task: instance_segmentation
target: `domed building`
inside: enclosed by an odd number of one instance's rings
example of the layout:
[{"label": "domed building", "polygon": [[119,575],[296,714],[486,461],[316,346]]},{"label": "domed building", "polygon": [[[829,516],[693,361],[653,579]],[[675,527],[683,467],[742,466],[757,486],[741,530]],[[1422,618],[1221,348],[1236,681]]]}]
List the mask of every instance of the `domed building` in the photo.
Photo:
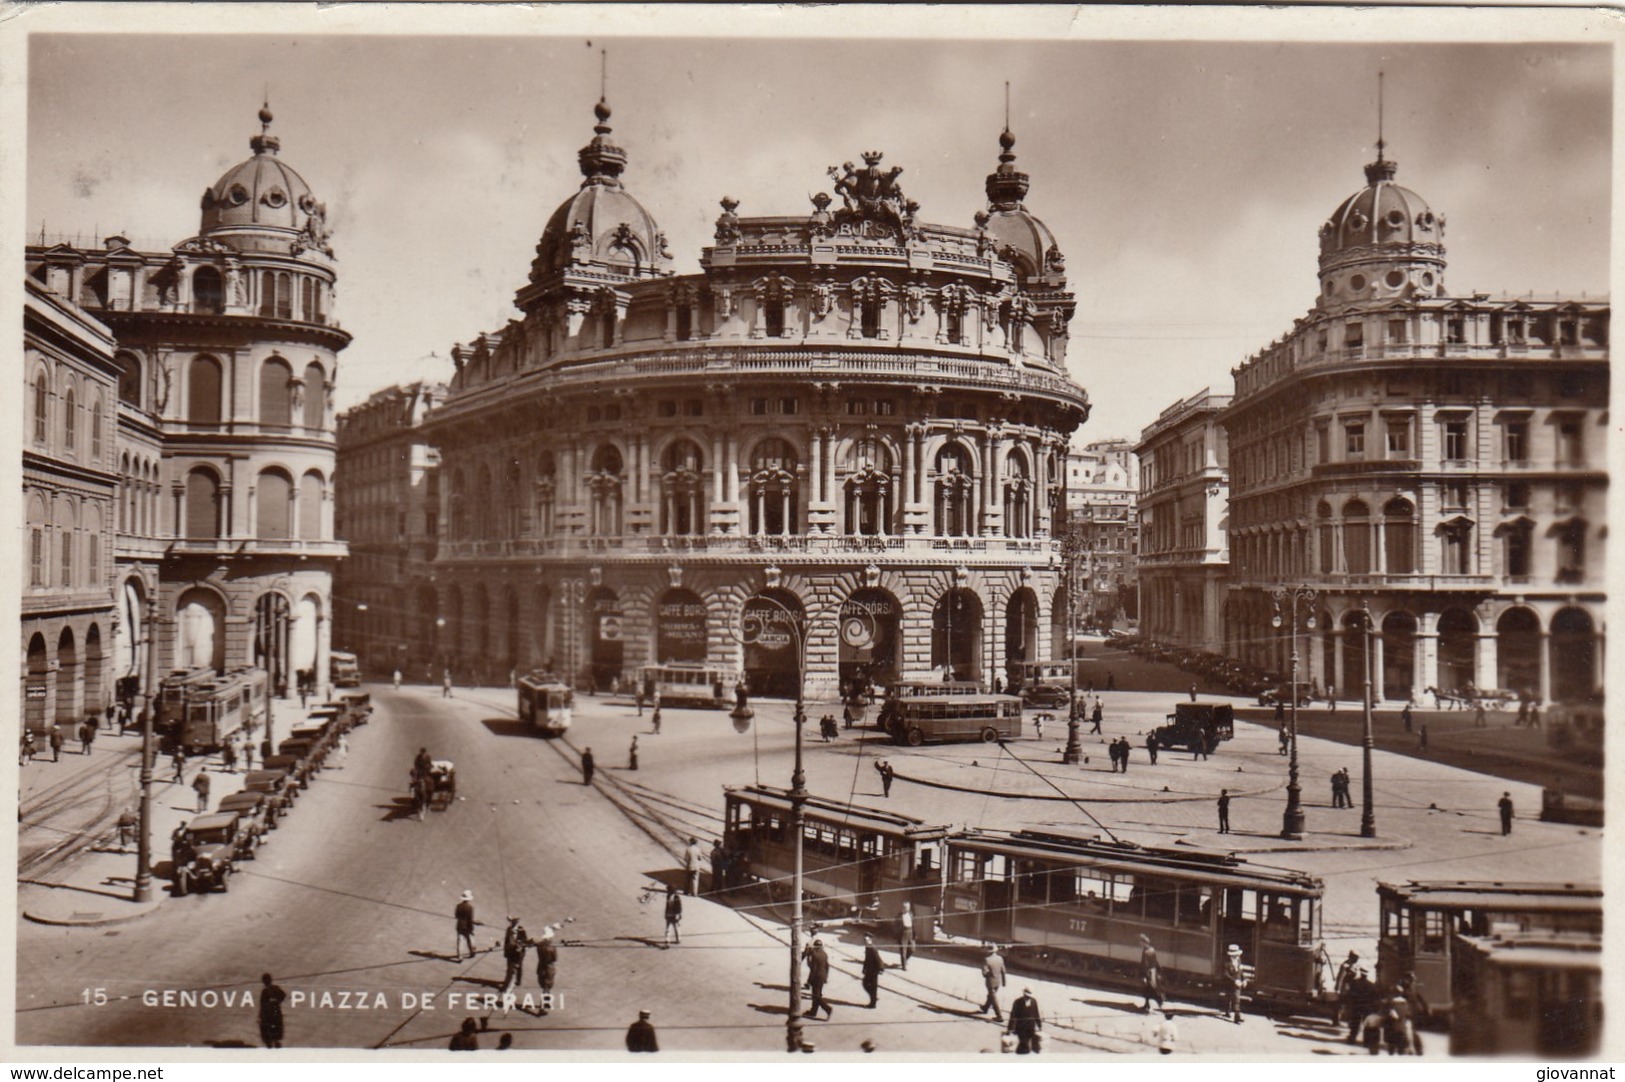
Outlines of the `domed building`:
[{"label": "domed building", "polygon": [[987,210],[962,227],[928,224],[879,150],[828,170],[830,184],[801,213],[741,216],[741,201],[726,195],[698,274],[676,275],[659,224],[623,181],[630,155],[611,142],[610,108],[600,101],[594,138],[579,154],[582,184],[548,220],[512,323],[457,349],[449,396],[424,422],[424,435],[441,449],[442,537],[432,577],[416,586],[415,645],[435,661],[467,669],[550,665],[605,686],[646,664],[689,661],[745,674],[758,692],[793,695],[798,669],[793,635],[745,635],[787,611],[805,619],[808,693],[832,693],[840,682],[937,671],[990,683],[1013,661],[1049,657],[1053,623],[1065,609],[1052,538],[1069,435],[1088,417],[1088,396],[1066,373],[1067,324],[1075,307],[1054,235],[1024,204],[1029,179],[1015,168],[1014,135],[1003,133],[998,168],[986,179]]},{"label": "domed building", "polygon": [[1222,418],[1228,436],[1230,589],[1224,617],[1227,652],[1285,675],[1290,658],[1286,605],[1278,631],[1272,589],[1301,583],[1315,590],[1314,626],[1300,642],[1300,678],[1358,701],[1363,691],[1368,646],[1374,697],[1434,703],[1429,693],[1497,689],[1547,702],[1600,699],[1603,673],[1610,308],[1606,299],[1453,297],[1445,290],[1445,220],[1420,195],[1395,183],[1397,168],[1378,141],[1378,159],[1365,167],[1366,185],[1341,202],[1320,229],[1319,294],[1314,307],[1282,338],[1234,370],[1235,393]]},{"label": "domed building", "polygon": [[346,549],[333,533],[334,396],[338,354],[351,340],[332,314],[336,272],[324,207],[300,174],[283,160],[268,107],[250,144],[253,155],[224,173],[202,193],[200,231],[167,250],[138,250],[123,236],[110,236],[100,250],[64,243],[29,245],[26,273],[112,329],[119,372],[116,557],[118,617],[111,653],[114,678],[136,675],[147,692],[173,667],[207,665],[222,671],[253,664],[269,669],[276,687],[292,686],[297,670],[308,669],[326,683],[332,570]]}]

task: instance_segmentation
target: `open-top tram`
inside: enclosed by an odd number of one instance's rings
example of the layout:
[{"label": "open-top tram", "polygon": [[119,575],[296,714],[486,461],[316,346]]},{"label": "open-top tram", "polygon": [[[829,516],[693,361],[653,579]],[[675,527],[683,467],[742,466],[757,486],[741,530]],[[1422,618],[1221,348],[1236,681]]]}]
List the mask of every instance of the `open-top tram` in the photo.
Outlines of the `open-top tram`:
[{"label": "open-top tram", "polygon": [[[887,922],[899,916],[904,901],[913,903],[917,929],[927,929],[938,904],[941,880],[942,843],[950,829],[887,811],[854,805],[809,795],[803,803],[803,884],[813,912],[826,917],[860,915]],[[792,805],[789,790],[759,785],[725,788],[724,850],[733,857],[734,883],[765,882],[772,897],[789,898],[795,869],[795,839],[790,829]]]},{"label": "open-top tram", "polygon": [[1248,992],[1255,1001],[1303,1004],[1316,994],[1316,939],[1323,885],[1319,879],[1296,871],[1253,865],[1232,856],[1153,848],[1061,833],[967,830],[948,837],[943,900],[943,929],[952,935],[1009,944],[1012,961],[1063,975],[1138,982],[1142,934],[1150,937],[1169,989],[1210,995],[1220,987],[1228,945],[1238,944],[1253,974]]}]

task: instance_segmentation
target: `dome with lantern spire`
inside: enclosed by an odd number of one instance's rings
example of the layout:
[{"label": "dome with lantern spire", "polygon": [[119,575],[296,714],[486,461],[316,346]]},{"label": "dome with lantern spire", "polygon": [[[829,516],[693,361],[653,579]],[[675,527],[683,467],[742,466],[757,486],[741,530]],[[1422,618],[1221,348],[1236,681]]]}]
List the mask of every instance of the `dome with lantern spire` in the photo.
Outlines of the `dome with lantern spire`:
[{"label": "dome with lantern spire", "polygon": [[330,255],[324,208],[301,175],[279,157],[280,139],[269,132],[273,116],[267,102],[258,113],[262,131],[250,139],[253,156],[226,171],[203,195],[200,233],[244,251],[294,252],[314,249]]},{"label": "dome with lantern spire", "polygon": [[1057,287],[1064,284],[1064,260],[1053,233],[1043,221],[1026,209],[1023,202],[1029,188],[1029,176],[1016,167],[1015,137],[1007,125],[999,138],[1001,149],[998,167],[986,177],[987,212],[977,215],[977,225],[989,237],[1000,256],[1013,264],[1024,279],[1034,284]]},{"label": "dome with lantern spire", "polygon": [[620,179],[628,160],[625,150],[611,142],[610,107],[602,97],[595,105],[594,139],[577,154],[583,180],[578,191],[557,208],[544,227],[529,279],[534,285],[575,264],[587,264],[631,277],[647,277],[663,274],[671,258],[664,235],[651,215],[626,189]]},{"label": "dome with lantern spire", "polygon": [[1398,296],[1429,297],[1444,295],[1444,217],[1435,214],[1424,199],[1412,190],[1394,182],[1398,164],[1384,158],[1384,143],[1379,137],[1376,160],[1365,166],[1366,186],[1343,200],[1320,229],[1321,303],[1350,303],[1362,300],[1388,300]]}]

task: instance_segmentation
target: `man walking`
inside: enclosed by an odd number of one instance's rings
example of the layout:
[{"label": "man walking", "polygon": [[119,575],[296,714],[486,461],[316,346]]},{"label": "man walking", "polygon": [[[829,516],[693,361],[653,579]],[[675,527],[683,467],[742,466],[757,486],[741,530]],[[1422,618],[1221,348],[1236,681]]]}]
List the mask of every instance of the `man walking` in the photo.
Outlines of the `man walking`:
[{"label": "man walking", "polygon": [[77,736],[81,744],[81,755],[90,755],[91,742],[93,738],[93,730],[88,721],[82,721],[77,730]]},{"label": "man walking", "polygon": [[1119,737],[1119,759],[1121,772],[1127,774],[1132,751],[1132,746],[1126,736]]},{"label": "man walking", "polygon": [[455,931],[454,944],[454,961],[462,961],[462,946],[466,941],[470,958],[475,956],[476,950],[473,938],[476,922],[471,890],[464,890],[454,910]]},{"label": "man walking", "polygon": [[1246,974],[1242,959],[1242,948],[1236,944],[1231,944],[1228,949],[1224,967],[1224,983],[1227,999],[1227,1008],[1233,1022],[1240,1025],[1244,1020],[1240,1008],[1242,991],[1246,984]]},{"label": "man walking", "polygon": [[201,813],[206,812],[208,808],[211,784],[207,772],[201,769],[192,784],[197,796],[197,811]]},{"label": "man walking", "polygon": [[1337,695],[1335,685],[1329,684],[1326,690],[1327,700],[1327,708],[1330,713],[1335,714],[1337,706]]},{"label": "man walking", "polygon": [[452,691],[453,681],[450,669],[446,668],[443,672],[442,687],[443,698],[448,698],[452,697]]},{"label": "man walking", "polygon": [[705,860],[705,853],[701,848],[697,837],[691,837],[683,856],[683,860],[686,879],[686,893],[691,896],[697,896],[699,892],[699,887],[701,868]]},{"label": "man walking", "polygon": [[680,945],[680,924],[682,917],[682,907],[681,896],[677,891],[675,885],[668,884],[666,890],[664,944],[669,946],[675,943]]},{"label": "man walking", "polygon": [[1041,1012],[1029,986],[1013,1004],[1007,1031],[1016,1035],[1018,1039],[1017,1054],[1038,1054],[1041,1050],[1041,1039],[1039,1035],[1042,1027]]},{"label": "man walking", "polygon": [[632,737],[628,752],[628,769],[635,772],[638,768],[638,753],[637,736],[635,733]]},{"label": "man walking", "polygon": [[882,784],[884,797],[888,797],[894,775],[894,771],[887,760],[878,760],[874,767],[880,776]]},{"label": "man walking", "polygon": [[900,959],[899,968],[906,971],[908,960],[915,951],[915,941],[914,918],[911,901],[904,901],[898,918],[899,930],[899,951]]},{"label": "man walking", "polygon": [[1145,1001],[1141,1009],[1148,1013],[1152,999],[1156,1000],[1160,1011],[1164,1008],[1164,998],[1159,961],[1154,947],[1148,935],[1141,934],[1139,938],[1141,945],[1140,967],[1141,973],[1142,989]]},{"label": "man walking", "polygon": [[[1410,702],[1407,702],[1402,709],[1401,718],[1405,732],[1409,733],[1413,731],[1413,723],[1412,708]],[[1523,702],[1520,707],[1520,725],[1526,716],[1527,706],[1527,702]]]},{"label": "man walking", "polygon": [[1341,784],[1341,771],[1334,771],[1330,777],[1331,795],[1331,807],[1335,809],[1343,807],[1343,798]]},{"label": "man walking", "polygon": [[531,944],[530,940],[518,917],[510,914],[502,945],[506,969],[500,992],[503,1002],[503,1013],[507,1014],[512,1004],[511,996],[517,989],[522,979],[523,962]]},{"label": "man walking", "polygon": [[833,1016],[833,1006],[824,1000],[823,991],[829,975],[829,961],[821,940],[815,939],[809,952],[807,960],[808,970],[808,981],[811,995],[809,1008],[803,1017],[814,1018],[821,1008],[826,1012],[826,1021]]},{"label": "man walking", "polygon": [[259,1025],[263,1043],[268,1048],[281,1048],[284,1034],[284,1024],[282,1005],[286,997],[286,992],[274,983],[270,974],[266,973],[262,975],[262,990],[259,1002]]},{"label": "man walking", "polygon": [[591,786],[592,784],[595,767],[594,759],[591,747],[586,747],[581,756],[581,767],[584,786]]},{"label": "man walking", "polygon": [[543,995],[539,1015],[547,1015],[552,1004],[552,992],[556,979],[558,954],[555,938],[556,925],[547,925],[534,941],[537,951],[537,981]]},{"label": "man walking", "polygon": [[1156,765],[1158,753],[1160,749],[1160,742],[1155,731],[1153,731],[1147,735],[1145,744],[1150,765]]},{"label": "man walking", "polygon": [[1511,835],[1514,813],[1514,806],[1509,792],[1504,792],[1498,803],[1501,826],[1501,835],[1506,836]]},{"label": "man walking", "polygon": [[872,935],[864,934],[864,955],[862,965],[862,985],[869,998],[868,1009],[877,1007],[879,979],[884,966],[878,950],[874,944]]},{"label": "man walking", "polygon": [[1091,734],[1102,734],[1103,706],[1101,701],[1098,697],[1094,703],[1091,716],[1092,726]]},{"label": "man walking", "polygon": [[1219,833],[1227,833],[1231,832],[1229,815],[1231,799],[1227,789],[1222,789],[1217,802],[1219,829]]},{"label": "man walking", "polygon": [[59,727],[53,724],[49,732],[49,743],[52,754],[52,763],[59,762],[61,750],[64,744],[64,740]]},{"label": "man walking", "polygon": [[651,720],[652,722],[652,731],[653,735],[659,735],[661,730],[662,716],[661,708],[657,700],[653,708]]},{"label": "man walking", "polygon": [[987,997],[977,1013],[993,1012],[996,1021],[1004,1021],[997,998],[998,992],[1005,986],[1007,979],[1004,959],[999,953],[996,945],[989,943],[986,948],[986,956],[983,961],[982,972],[987,993]]}]

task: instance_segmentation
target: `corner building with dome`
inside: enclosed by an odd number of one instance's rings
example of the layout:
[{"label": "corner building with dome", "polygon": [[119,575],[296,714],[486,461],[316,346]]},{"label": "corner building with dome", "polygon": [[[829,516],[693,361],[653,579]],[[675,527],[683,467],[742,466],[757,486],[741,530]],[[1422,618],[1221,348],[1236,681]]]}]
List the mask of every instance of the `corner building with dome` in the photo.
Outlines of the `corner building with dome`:
[{"label": "corner building with dome", "polygon": [[965,227],[929,225],[880,151],[829,170],[830,184],[803,213],[751,218],[727,195],[696,275],[676,275],[658,222],[622,181],[629,155],[612,141],[608,105],[599,101],[594,139],[578,153],[583,182],[548,220],[511,323],[456,350],[449,397],[422,425],[441,452],[442,533],[431,577],[414,586],[414,639],[434,658],[455,668],[550,666],[605,686],[649,663],[701,662],[746,675],[756,693],[793,696],[799,671],[793,635],[741,636],[742,625],[786,611],[805,618],[808,695],[832,694],[842,681],[942,672],[991,684],[1010,661],[1048,658],[1066,604],[1052,530],[1063,514],[1064,458],[1070,435],[1088,417],[1088,396],[1066,373],[1067,325],[1074,307],[1055,237],[1025,206],[1029,178],[1018,170],[1010,131],[986,187],[987,208]]},{"label": "corner building with dome", "polygon": [[1430,693],[1499,689],[1546,703],[1602,700],[1605,638],[1610,304],[1607,299],[1463,296],[1445,290],[1445,217],[1401,184],[1380,140],[1364,186],[1339,204],[1320,229],[1319,296],[1285,336],[1234,370],[1234,398],[1221,416],[1228,435],[1230,588],[1224,611],[1226,652],[1285,675],[1289,665],[1288,604],[1276,608],[1271,592],[1283,584],[1313,588],[1312,626],[1300,635],[1300,679],[1357,701],[1363,693],[1368,638],[1373,698],[1434,704]]},{"label": "corner building with dome", "polygon": [[[347,549],[333,532],[334,393],[339,354],[351,340],[333,316],[336,269],[323,206],[301,175],[283,159],[268,107],[250,141],[251,154],[203,191],[199,232],[166,249],[138,249],[123,235],[110,236],[100,249],[42,240],[26,247],[26,275],[111,330],[117,379],[117,437],[105,468],[117,476],[116,508],[112,511],[114,620],[101,688],[122,677],[138,677],[143,693],[154,694],[160,677],[173,667],[210,666],[221,672],[252,665],[267,669],[274,688],[292,688],[297,670],[310,669],[327,684],[333,569]],[[76,404],[68,374],[30,360],[27,406],[30,433],[73,428],[66,414],[89,407],[82,393]],[[76,528],[71,511],[28,508],[29,526],[53,537]],[[25,680],[44,680],[56,643],[25,644]]]}]

